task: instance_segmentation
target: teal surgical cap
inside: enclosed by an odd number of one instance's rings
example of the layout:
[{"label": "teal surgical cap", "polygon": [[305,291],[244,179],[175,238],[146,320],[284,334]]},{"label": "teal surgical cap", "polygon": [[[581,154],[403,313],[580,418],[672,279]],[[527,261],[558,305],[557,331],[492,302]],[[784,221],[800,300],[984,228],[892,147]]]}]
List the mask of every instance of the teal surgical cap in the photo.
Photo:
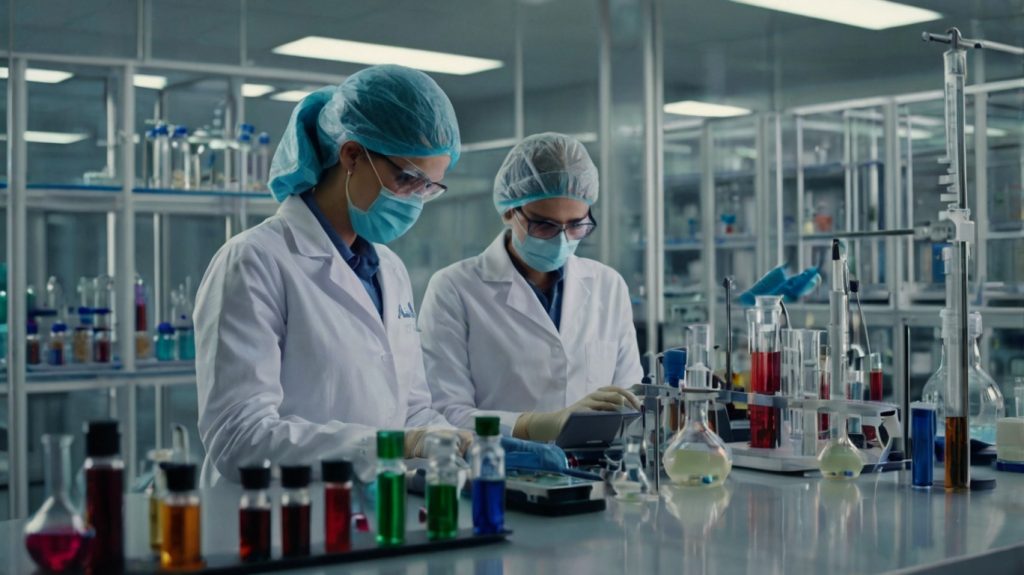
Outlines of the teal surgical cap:
[{"label": "teal surgical cap", "polygon": [[571,136],[548,132],[529,136],[512,149],[501,166],[495,179],[493,193],[495,207],[500,214],[535,201],[551,198],[567,198],[579,200],[591,205],[598,199],[599,177],[597,169],[583,144]]}]

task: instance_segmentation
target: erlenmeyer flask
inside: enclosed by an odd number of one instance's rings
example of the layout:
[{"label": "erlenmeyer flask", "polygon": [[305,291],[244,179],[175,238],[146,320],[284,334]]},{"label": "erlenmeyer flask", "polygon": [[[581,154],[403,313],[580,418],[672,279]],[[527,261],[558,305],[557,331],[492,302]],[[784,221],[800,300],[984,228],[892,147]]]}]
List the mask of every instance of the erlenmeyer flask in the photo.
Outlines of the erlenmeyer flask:
[{"label": "erlenmeyer flask", "polygon": [[664,468],[671,481],[677,485],[700,486],[712,486],[721,485],[731,471],[732,463],[731,451],[722,440],[708,425],[708,400],[687,400],[686,405],[686,418],[684,426],[673,437],[663,457]]},{"label": "erlenmeyer flask", "polygon": [[864,460],[859,450],[851,441],[847,432],[847,416],[845,412],[831,413],[831,423],[830,440],[818,457],[819,466],[823,477],[831,479],[850,480],[856,479],[861,474],[864,464]]},{"label": "erlenmeyer flask", "polygon": [[70,466],[70,447],[73,436],[45,434],[42,439],[46,464],[45,471],[46,487],[50,495],[25,526],[24,531],[26,548],[37,565],[44,570],[57,573],[82,569],[88,555],[93,534],[72,504],[69,496]]}]

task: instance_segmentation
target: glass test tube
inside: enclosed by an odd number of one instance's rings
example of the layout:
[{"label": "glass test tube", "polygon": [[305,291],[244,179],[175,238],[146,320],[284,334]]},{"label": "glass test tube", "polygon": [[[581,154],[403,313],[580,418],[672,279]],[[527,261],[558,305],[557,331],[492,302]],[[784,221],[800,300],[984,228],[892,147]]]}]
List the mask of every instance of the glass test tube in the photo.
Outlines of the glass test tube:
[{"label": "glass test tube", "polygon": [[347,551],[351,548],[351,533],[352,511],[351,507],[353,467],[351,462],[344,460],[323,460],[321,464],[321,474],[324,485],[324,527],[325,551],[329,553],[337,553]]},{"label": "glass test tube", "polygon": [[713,350],[711,326],[707,324],[698,324],[687,327],[687,353],[688,375],[701,374],[700,381],[687,381],[687,387],[712,388],[712,356]]},{"label": "glass test tube", "polygon": [[870,354],[869,359],[869,401],[881,402],[883,399],[883,381],[884,375],[882,357],[880,353],[875,352]]},{"label": "glass test tube", "polygon": [[[969,489],[970,475],[969,429],[968,424],[968,406],[962,401],[959,376],[963,362],[959,353],[962,334],[957,328],[958,320],[953,313],[943,314],[944,330],[948,337],[946,344],[949,350],[946,389],[943,397],[945,421],[945,456],[944,460],[945,476],[945,489],[950,490]],[[967,385],[968,381],[962,381],[963,385]]]},{"label": "glass test tube", "polygon": [[[822,392],[822,378],[826,371],[823,365],[821,353],[821,345],[825,332],[822,330],[800,329],[799,354],[799,397],[807,400],[820,399]],[[799,415],[801,421],[800,450],[803,455],[817,455],[817,442],[820,430],[819,424],[820,416],[813,410],[803,410]]]},{"label": "glass test tube", "polygon": [[912,486],[916,488],[927,488],[932,486],[934,469],[934,449],[936,434],[937,418],[936,405],[928,403],[916,402],[911,405],[911,448],[912,470]]},{"label": "glass test tube", "polygon": [[[780,385],[782,394],[786,397],[792,399],[801,399],[803,395],[801,387],[801,374],[802,370],[801,349],[803,334],[803,330],[797,329],[782,329],[781,334],[782,345],[780,371]],[[795,409],[787,409],[784,415],[783,424],[783,429],[787,431],[787,438],[797,446],[801,441],[803,430],[803,422],[802,413]]]},{"label": "glass test tube", "polygon": [[377,513],[378,529],[377,540],[378,544],[384,546],[401,545],[405,538],[405,519],[406,493],[405,476],[406,468],[403,461],[405,433],[400,430],[380,430],[377,434],[377,452],[378,457],[377,474]]}]

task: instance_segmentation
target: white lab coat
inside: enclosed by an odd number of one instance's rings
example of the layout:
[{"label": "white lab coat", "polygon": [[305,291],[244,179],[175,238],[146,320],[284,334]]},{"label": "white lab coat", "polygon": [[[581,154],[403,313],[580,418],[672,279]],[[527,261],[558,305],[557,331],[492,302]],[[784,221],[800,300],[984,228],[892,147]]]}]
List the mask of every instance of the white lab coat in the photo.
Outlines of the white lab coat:
[{"label": "white lab coat", "polygon": [[374,245],[380,257],[378,279],[382,290],[383,322],[363,286],[301,198],[293,196],[284,201],[276,215],[225,243],[213,259],[200,286],[194,317],[196,322],[199,431],[207,453],[202,475],[205,486],[214,484],[221,475],[237,481],[237,466],[265,458],[274,463],[301,462],[316,466],[320,458],[339,456],[354,459],[361,476],[372,472],[376,428],[451,427],[431,406],[407,272],[401,260],[385,246]]},{"label": "white lab coat", "polygon": [[479,256],[460,261],[434,274],[425,294],[419,319],[427,373],[435,408],[457,427],[472,428],[476,414],[499,415],[504,432],[509,434],[518,416],[524,411],[553,411],[565,408],[598,388],[613,385],[625,388],[640,382],[643,377],[627,285],[614,269],[593,260],[572,256],[566,261],[559,331],[522,275],[516,270],[505,246],[505,231]]}]

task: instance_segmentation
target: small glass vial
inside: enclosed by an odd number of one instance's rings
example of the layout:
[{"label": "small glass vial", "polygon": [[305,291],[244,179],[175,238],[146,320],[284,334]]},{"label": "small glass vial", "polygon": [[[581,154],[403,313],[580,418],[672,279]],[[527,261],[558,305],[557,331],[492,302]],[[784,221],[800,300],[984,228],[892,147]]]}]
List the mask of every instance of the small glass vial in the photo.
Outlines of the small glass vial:
[{"label": "small glass vial", "polygon": [[67,347],[67,325],[60,321],[58,321],[53,324],[47,344],[47,364],[54,366],[61,366],[66,365],[67,361],[66,351]]},{"label": "small glass vial", "polygon": [[403,544],[405,536],[406,488],[405,477],[406,467],[403,461],[405,433],[401,430],[378,430],[377,435],[377,499],[376,506],[378,526],[377,541],[380,546],[395,546]]},{"label": "small glass vial", "polygon": [[427,439],[427,453],[429,460],[426,478],[427,528],[428,539],[433,540],[451,539],[456,537],[458,532],[458,500],[459,468],[457,460],[458,446],[457,435],[449,431],[432,432]]},{"label": "small glass vial", "polygon": [[88,570],[94,573],[104,573],[119,572],[124,567],[124,520],[123,516],[124,464],[120,456],[120,434],[117,420],[88,422],[86,430],[86,459],[84,465],[86,492],[85,517],[95,533],[93,548],[88,561]]},{"label": "small glass vial", "polygon": [[241,482],[244,492],[241,498],[239,508],[239,556],[243,562],[266,561],[271,558],[271,515],[272,503],[267,490],[270,484],[270,462],[265,460],[259,464],[239,468]]},{"label": "small glass vial", "polygon": [[160,465],[166,477],[167,493],[163,501],[161,528],[162,541],[161,545],[160,564],[163,569],[197,569],[203,566],[201,547],[201,508],[199,495],[196,491],[196,468],[194,464],[165,462]]},{"label": "small glass vial", "polygon": [[38,331],[38,324],[33,321],[29,321],[27,325],[26,348],[26,363],[29,365],[40,365],[42,362],[42,354],[41,343]]},{"label": "small glass vial", "polygon": [[157,334],[155,337],[156,359],[159,361],[174,361],[176,357],[176,344],[174,336],[175,330],[173,326],[168,322],[161,322],[157,328]]},{"label": "small glass vial", "polygon": [[475,534],[495,534],[504,532],[505,493],[505,454],[500,442],[500,419],[494,416],[478,416],[475,423],[478,439],[473,445],[471,451],[472,493],[472,510],[474,530]]},{"label": "small glass vial", "polygon": [[93,317],[91,308],[85,307],[78,307],[79,324],[74,329],[72,339],[72,356],[75,364],[83,365],[91,363],[93,352]]},{"label": "small glass vial", "polygon": [[284,491],[281,497],[281,518],[282,556],[287,557],[306,556],[310,554],[310,529],[311,525],[310,512],[310,498],[308,487],[311,477],[311,467],[306,465],[281,465],[281,485]]},{"label": "small glass vial", "polygon": [[182,361],[191,361],[195,359],[195,345],[194,330],[191,323],[178,325],[175,329],[175,335],[177,343],[177,351],[178,359]]},{"label": "small glass vial", "polygon": [[351,529],[352,515],[351,506],[353,467],[351,462],[344,460],[323,460],[321,464],[321,474],[324,485],[324,527],[325,549],[326,553],[338,553],[347,551],[351,549]]},{"label": "small glass vial", "polygon": [[93,337],[93,361],[96,363],[110,363],[112,359],[112,334],[109,327],[95,327]]}]

